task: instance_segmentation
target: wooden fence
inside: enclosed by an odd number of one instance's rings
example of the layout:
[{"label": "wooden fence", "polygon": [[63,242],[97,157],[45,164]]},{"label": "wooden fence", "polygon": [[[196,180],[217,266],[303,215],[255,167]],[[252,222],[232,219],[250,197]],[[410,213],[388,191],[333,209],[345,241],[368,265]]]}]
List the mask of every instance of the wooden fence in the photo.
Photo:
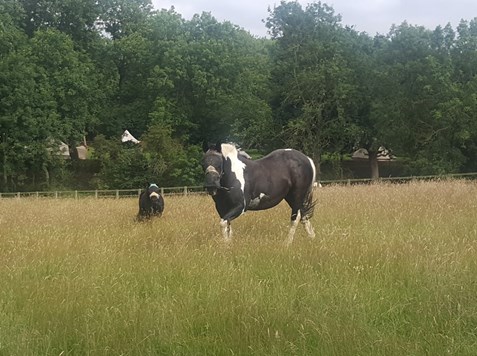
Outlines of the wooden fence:
[{"label": "wooden fence", "polygon": [[[24,198],[28,197],[43,198],[53,198],[57,199],[68,198],[78,199],[83,198],[98,198],[96,199],[104,198],[117,199],[124,198],[139,197],[142,190],[140,189],[118,189],[116,190],[83,190],[61,191],[46,191],[24,192],[0,192],[0,198]],[[182,187],[164,187],[160,188],[162,196],[172,196],[177,195],[186,196],[190,194],[204,194],[205,192],[202,186],[186,186]]]},{"label": "wooden fence", "polygon": [[[63,198],[71,198],[75,199],[86,198],[105,198],[114,199],[139,197],[142,189],[118,189],[116,190],[83,190],[61,191],[47,191],[25,192],[0,192],[0,198],[54,198],[58,199]],[[462,174],[456,174],[420,176],[400,177],[382,177],[377,180],[365,179],[353,179],[320,181],[321,186],[332,185],[344,185],[367,184],[378,182],[404,183],[412,181],[425,180],[437,180],[460,179],[477,180],[477,173],[464,173]],[[164,187],[160,188],[162,196],[181,196],[205,194],[204,186],[184,186],[182,187]]]}]

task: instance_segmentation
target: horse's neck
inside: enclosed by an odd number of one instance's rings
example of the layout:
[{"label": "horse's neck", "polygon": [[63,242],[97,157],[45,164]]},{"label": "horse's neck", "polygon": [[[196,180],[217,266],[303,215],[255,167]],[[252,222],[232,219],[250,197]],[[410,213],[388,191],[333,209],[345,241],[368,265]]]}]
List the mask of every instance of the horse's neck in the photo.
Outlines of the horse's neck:
[{"label": "horse's neck", "polygon": [[[224,173],[221,179],[221,184],[225,187],[230,188],[236,184],[239,180],[237,176],[237,172],[233,172],[232,169],[232,164],[230,163]],[[237,159],[242,163],[240,164],[245,164],[245,167],[252,167],[255,162],[245,157],[241,157]],[[245,172],[243,172],[243,173],[245,177]]]}]

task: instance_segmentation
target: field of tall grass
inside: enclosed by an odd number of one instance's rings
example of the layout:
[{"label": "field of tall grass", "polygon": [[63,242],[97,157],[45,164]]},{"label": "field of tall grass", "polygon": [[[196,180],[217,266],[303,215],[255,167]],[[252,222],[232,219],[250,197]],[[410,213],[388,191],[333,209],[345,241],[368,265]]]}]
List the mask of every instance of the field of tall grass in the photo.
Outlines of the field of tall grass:
[{"label": "field of tall grass", "polygon": [[145,223],[135,223],[137,199],[65,199],[33,198],[0,200],[0,355],[433,355],[475,355],[477,348],[477,182],[445,181],[396,185],[328,186],[315,191],[318,202],[313,222],[317,237],[311,241],[300,225],[291,247],[284,246],[289,224],[289,210],[285,203],[266,211],[247,213],[233,222],[233,242],[228,244],[221,240],[218,219],[211,198],[205,196],[167,197],[164,217]]}]

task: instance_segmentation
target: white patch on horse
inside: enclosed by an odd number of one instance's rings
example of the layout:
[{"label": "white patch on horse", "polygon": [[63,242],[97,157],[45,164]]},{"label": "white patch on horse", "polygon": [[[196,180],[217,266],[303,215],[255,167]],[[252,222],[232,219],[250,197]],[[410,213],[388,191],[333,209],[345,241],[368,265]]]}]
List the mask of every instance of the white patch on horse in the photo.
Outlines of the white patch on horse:
[{"label": "white patch on horse", "polygon": [[313,172],[312,187],[315,187],[316,181],[315,183],[316,177],[316,169],[315,165],[313,161],[309,156],[308,158],[310,162],[310,164],[312,168]]},{"label": "white patch on horse", "polygon": [[232,229],[229,221],[222,219],[220,220],[220,224],[222,232],[223,237],[226,242],[230,241],[232,237]]},{"label": "white patch on horse", "polygon": [[258,197],[251,199],[250,203],[249,204],[249,208],[255,208],[259,205],[262,198],[266,197],[267,196],[263,193],[260,193]]},{"label": "white patch on horse", "polygon": [[310,219],[306,219],[302,221],[304,223],[306,231],[311,239],[315,238],[315,233],[310,221],[308,220]]},{"label": "white patch on horse", "polygon": [[160,195],[156,192],[151,192],[149,196],[152,200],[157,199],[158,199]]},{"label": "white patch on horse", "polygon": [[299,209],[297,212],[297,214],[295,220],[292,220],[291,223],[287,241],[286,245],[290,245],[293,241],[295,233],[298,223],[301,219],[301,214]]},{"label": "white patch on horse", "polygon": [[219,174],[217,170],[213,166],[209,165],[206,169],[206,174],[212,172],[217,173],[215,174]]},{"label": "white patch on horse", "polygon": [[235,175],[240,184],[240,188],[244,197],[244,211],[245,209],[245,185],[244,172],[246,164],[238,159],[238,152],[235,146],[228,144],[222,144],[221,149],[222,153],[225,158],[229,158],[231,162],[231,170]]}]

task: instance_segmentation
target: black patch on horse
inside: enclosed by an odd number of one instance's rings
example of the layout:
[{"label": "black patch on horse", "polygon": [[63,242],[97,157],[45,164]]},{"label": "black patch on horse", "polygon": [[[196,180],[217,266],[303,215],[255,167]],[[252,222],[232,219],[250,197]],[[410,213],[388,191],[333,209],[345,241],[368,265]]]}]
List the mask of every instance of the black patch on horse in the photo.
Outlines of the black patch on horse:
[{"label": "black patch on horse", "polygon": [[160,192],[160,188],[154,183],[152,184],[147,184],[147,188],[143,191],[141,193],[139,197],[139,211],[136,218],[140,221],[156,216],[160,217],[164,210],[164,200]]}]

